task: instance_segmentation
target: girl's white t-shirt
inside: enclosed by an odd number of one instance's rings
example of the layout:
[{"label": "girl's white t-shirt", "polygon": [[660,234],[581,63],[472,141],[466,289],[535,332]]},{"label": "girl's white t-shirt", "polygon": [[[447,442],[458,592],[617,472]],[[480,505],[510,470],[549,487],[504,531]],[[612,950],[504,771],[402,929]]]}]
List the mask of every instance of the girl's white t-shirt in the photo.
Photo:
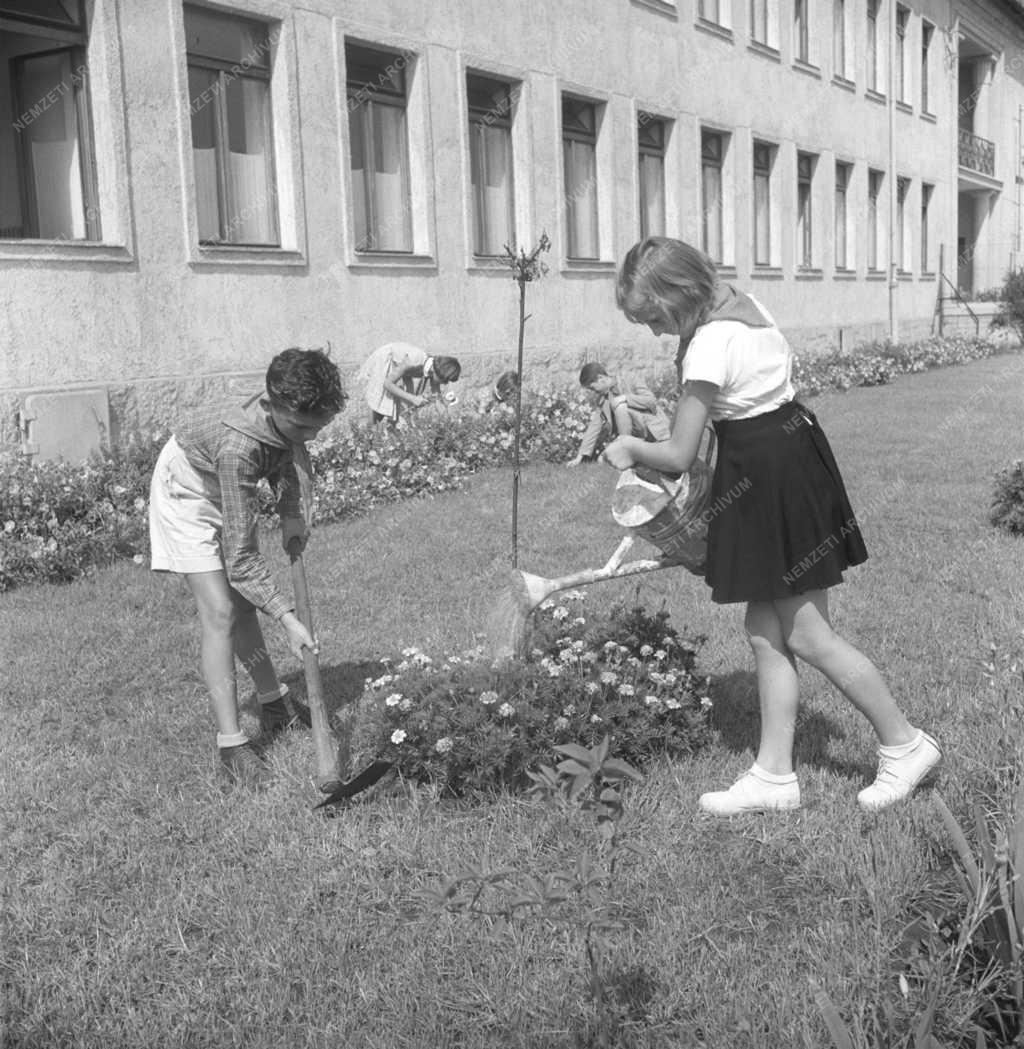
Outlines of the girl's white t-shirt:
[{"label": "girl's white t-shirt", "polygon": [[719,386],[709,412],[713,420],[743,419],[769,412],[794,399],[795,391],[791,379],[793,353],[787,341],[764,306],[751,296],[758,308],[771,323],[771,327],[754,328],[737,321],[726,320],[712,321],[697,329],[682,361],[681,381],[706,381]]}]

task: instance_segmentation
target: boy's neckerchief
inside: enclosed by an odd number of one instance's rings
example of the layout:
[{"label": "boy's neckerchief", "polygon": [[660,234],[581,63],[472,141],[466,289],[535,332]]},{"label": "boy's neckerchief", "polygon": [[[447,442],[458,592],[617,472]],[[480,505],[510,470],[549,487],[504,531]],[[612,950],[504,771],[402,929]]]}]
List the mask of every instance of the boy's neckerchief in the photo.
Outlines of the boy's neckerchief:
[{"label": "boy's neckerchief", "polygon": [[750,297],[729,283],[719,282],[716,286],[715,294],[711,310],[694,332],[686,339],[681,338],[675,359],[677,373],[681,378],[683,358],[697,330],[705,324],[715,321],[736,321],[755,328],[772,327],[772,322],[768,320]]},{"label": "boy's neckerchief", "polygon": [[242,405],[228,410],[221,420],[225,425],[258,441],[281,449],[290,450],[298,479],[300,491],[301,510],[308,526],[312,516],[312,469],[308,451],[303,443],[290,441],[282,435],[274,424],[270,414],[266,391],[262,390],[248,398]]}]

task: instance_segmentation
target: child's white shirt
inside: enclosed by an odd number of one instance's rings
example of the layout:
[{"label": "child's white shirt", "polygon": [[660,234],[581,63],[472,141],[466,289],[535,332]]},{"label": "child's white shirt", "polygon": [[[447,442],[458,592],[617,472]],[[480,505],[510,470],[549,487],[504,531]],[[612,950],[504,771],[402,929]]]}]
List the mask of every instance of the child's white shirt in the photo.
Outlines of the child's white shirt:
[{"label": "child's white shirt", "polygon": [[758,308],[771,323],[771,327],[754,328],[737,321],[725,320],[709,322],[697,329],[683,358],[681,380],[713,382],[718,388],[710,410],[712,420],[744,419],[769,412],[794,399],[795,391],[791,379],[793,353],[790,346],[763,305],[751,296]]}]

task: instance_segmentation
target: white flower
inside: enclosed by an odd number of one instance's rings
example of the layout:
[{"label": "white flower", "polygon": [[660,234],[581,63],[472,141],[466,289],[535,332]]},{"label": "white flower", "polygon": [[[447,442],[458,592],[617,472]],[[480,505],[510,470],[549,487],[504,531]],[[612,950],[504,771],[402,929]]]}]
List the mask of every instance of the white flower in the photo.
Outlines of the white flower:
[{"label": "white flower", "polygon": [[558,665],[552,664],[547,667],[548,675],[554,678],[561,676],[562,670]]},{"label": "white flower", "polygon": [[634,656],[630,656],[627,662],[630,666],[639,667],[642,665],[641,660]]},{"label": "white flower", "polygon": [[673,672],[666,672],[663,677],[663,681],[666,686],[673,687],[677,682],[678,678]]},{"label": "white flower", "polygon": [[663,684],[665,679],[663,675],[656,671],[651,671],[648,676],[651,682],[657,685]]},{"label": "white flower", "polygon": [[600,681],[605,684],[615,684],[618,680],[618,674],[613,671],[603,671],[600,676]]},{"label": "white flower", "polygon": [[644,702],[648,706],[655,706],[660,705],[660,701],[658,697],[651,694],[645,696]]},{"label": "white flower", "polygon": [[579,616],[581,617],[576,617],[573,621],[573,625],[585,625],[586,621],[585,617]]},{"label": "white flower", "polygon": [[609,639],[603,646],[603,650],[608,653],[610,653],[618,648],[617,643]]},{"label": "white flower", "polygon": [[564,730],[569,726],[569,722],[567,718],[560,716],[555,719],[553,723],[555,730]]},{"label": "white flower", "polygon": [[542,602],[538,607],[542,610],[547,610],[553,608],[555,603],[550,597]]},{"label": "white flower", "polygon": [[410,665],[409,660],[402,660],[396,667],[397,672],[403,672],[409,669]]},{"label": "white flower", "polygon": [[713,701],[707,696],[702,696],[700,702],[701,708],[704,710],[710,710],[713,706]]},{"label": "white flower", "polygon": [[665,702],[666,707],[670,710],[675,710],[680,709],[681,705],[678,700],[672,698],[668,698]]},{"label": "white flower", "polygon": [[389,674],[385,674],[373,681],[370,688],[377,689],[381,689],[395,679],[394,676]]},{"label": "white flower", "polygon": [[137,497],[134,501],[134,508],[139,511],[143,510],[145,508],[146,504],[145,500],[141,497]]},{"label": "white flower", "polygon": [[659,649],[654,652],[654,658],[658,660],[664,660],[667,656],[667,652],[663,649]]},{"label": "white flower", "polygon": [[600,687],[597,683],[591,681],[586,683],[585,687],[585,691],[589,694],[593,695],[599,691]]},{"label": "white flower", "polygon": [[411,658],[420,653],[420,649],[414,646],[409,646],[411,647],[404,648],[401,653],[406,659]]},{"label": "white flower", "polygon": [[399,729],[393,732],[390,738],[391,742],[395,744],[401,744],[406,738],[406,731]]},{"label": "white flower", "polygon": [[401,693],[392,693],[385,698],[385,706],[391,707],[399,705],[403,697]]},{"label": "white flower", "polygon": [[447,737],[441,737],[435,744],[435,750],[441,754],[449,752],[453,747],[453,742],[451,738]]},{"label": "white flower", "polygon": [[594,663],[598,660],[598,654],[592,651],[589,651],[584,653],[581,657],[582,660],[587,663]]},{"label": "white flower", "polygon": [[559,659],[564,662],[572,661],[575,657],[575,653],[572,648],[564,648],[559,653]]},{"label": "white flower", "polygon": [[412,705],[412,701],[407,697],[402,699],[401,703],[399,705],[399,709],[405,712],[411,709]]},{"label": "white flower", "polygon": [[585,597],[585,592],[575,589],[564,593],[563,598],[570,601],[582,601]]},{"label": "white flower", "polygon": [[16,527],[16,523],[12,520],[7,520],[4,525],[4,529],[5,533],[9,534],[14,531]]},{"label": "white flower", "polygon": [[640,649],[640,656],[647,657],[653,654],[654,649],[648,644],[644,644]]},{"label": "white flower", "polygon": [[675,639],[670,636],[665,636],[662,640],[662,645],[666,648],[672,647],[675,643]]},{"label": "white flower", "polygon": [[590,720],[591,723],[596,724],[600,723],[604,720],[600,716],[595,713],[591,715]]},{"label": "white flower", "polygon": [[134,563],[140,565],[144,563],[144,558],[142,554],[135,554],[132,559]]},{"label": "white flower", "polygon": [[583,651],[585,647],[585,643],[581,640],[577,640],[572,643],[571,647],[574,653],[578,653]]},{"label": "white flower", "polygon": [[635,694],[635,690],[633,686],[629,684],[621,684],[618,689],[620,695],[625,696],[632,696]]},{"label": "white flower", "polygon": [[562,620],[568,617],[569,614],[567,609],[561,606],[555,608],[552,614],[553,618],[557,620]]},{"label": "white flower", "polygon": [[543,656],[543,652],[538,648],[533,648],[530,653],[532,658],[537,659]]},{"label": "white flower", "polygon": [[422,653],[418,653],[412,657],[413,662],[422,667],[431,665],[433,661],[430,657]]},{"label": "white flower", "polygon": [[504,717],[511,717],[515,712],[514,707],[508,703],[503,703],[498,709],[499,716]]},{"label": "white flower", "polygon": [[492,690],[487,690],[482,692],[479,698],[481,703],[487,705],[493,704],[495,702],[499,699],[498,693]]},{"label": "white flower", "polygon": [[572,704],[568,704],[563,710],[563,715],[569,717],[576,713],[576,707]]}]

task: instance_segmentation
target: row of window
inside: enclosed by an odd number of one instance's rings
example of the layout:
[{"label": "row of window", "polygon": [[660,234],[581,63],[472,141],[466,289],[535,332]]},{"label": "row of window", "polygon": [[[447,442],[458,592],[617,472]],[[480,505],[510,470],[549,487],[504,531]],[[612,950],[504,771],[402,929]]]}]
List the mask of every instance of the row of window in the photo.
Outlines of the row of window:
[{"label": "row of window", "polygon": [[[818,48],[831,30],[832,74],[837,80],[855,83],[855,40],[864,41],[866,89],[880,95],[886,94],[886,35],[880,23],[885,16],[883,0],[866,0],[863,26],[854,25],[854,5],[852,0],[815,0],[792,0],[792,36],[794,61],[816,69],[821,60]],[[911,77],[914,60],[911,32],[912,11],[898,2],[895,7],[893,60],[894,98],[901,103],[911,106]],[[779,0],[748,0],[748,35],[753,43],[774,52],[778,51],[781,31]],[[917,50],[920,111],[931,114],[931,64],[935,25],[922,17],[920,23]],[[698,20],[708,25],[731,31],[732,0],[697,0]]]},{"label": "row of window", "polygon": [[[193,167],[200,244],[277,248],[281,245],[272,108],[274,25],[186,4],[184,8]],[[29,4],[0,0],[0,15],[17,16],[26,32],[3,35],[12,71],[17,180],[0,179],[0,186],[17,185],[17,197],[0,192],[0,237],[99,241],[101,233],[87,87],[86,42],[80,0],[58,0],[42,16]],[[352,208],[356,253],[410,255],[416,252],[417,179],[410,157],[410,88],[417,56],[347,41],[345,49]],[[466,72],[473,255],[494,259],[517,240],[516,179],[517,111],[523,84],[480,72]],[[779,203],[786,195],[775,173],[778,145],[755,140],[749,182],[735,177],[730,133],[706,128],[700,136],[701,245],[718,264],[731,265],[735,199],[752,199],[751,250],[754,267],[776,267],[780,261]],[[608,144],[601,140],[605,103],[566,93],[560,99],[566,256],[582,263],[607,259]],[[678,207],[667,213],[666,186],[675,198],[689,179],[667,168],[673,120],[640,111],[636,125],[639,235],[663,234],[677,227]],[[795,199],[798,268],[818,269],[822,228],[814,208],[819,157],[798,151]],[[853,163],[835,162],[835,268],[854,270],[852,227],[847,202],[854,178]],[[868,170],[866,269],[883,269],[880,208],[883,174]],[[927,213],[933,187],[921,184],[921,272],[929,271]],[[751,0],[751,18],[758,31],[767,25],[770,4]],[[719,16],[728,5],[702,4],[701,17]],[[900,178],[901,231],[909,181]],[[910,270],[909,251],[902,248],[897,267]]]}]

